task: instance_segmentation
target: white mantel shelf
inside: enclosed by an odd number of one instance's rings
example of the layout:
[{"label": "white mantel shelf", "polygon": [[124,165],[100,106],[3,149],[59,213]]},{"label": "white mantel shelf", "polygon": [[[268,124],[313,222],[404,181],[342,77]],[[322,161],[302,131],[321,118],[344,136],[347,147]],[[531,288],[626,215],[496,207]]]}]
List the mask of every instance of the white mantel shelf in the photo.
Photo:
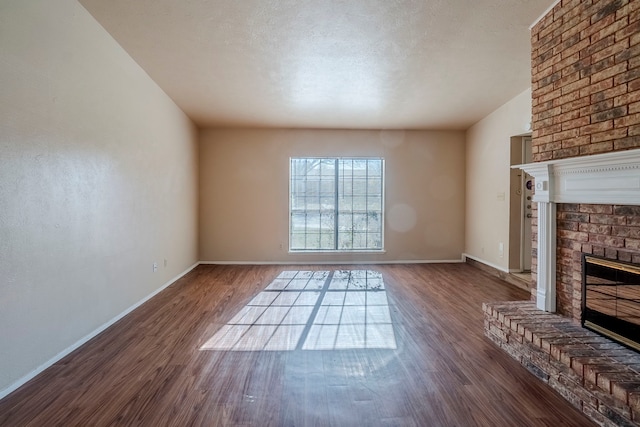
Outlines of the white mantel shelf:
[{"label": "white mantel shelf", "polygon": [[535,178],[535,192],[532,200],[538,202],[571,203],[611,204],[640,205],[640,149],[571,158],[512,166],[523,170]]},{"label": "white mantel shelf", "polygon": [[556,312],[556,203],[640,205],[640,149],[555,160],[512,166],[514,168],[523,170],[535,179],[534,201],[538,203],[538,242],[537,305],[539,309],[552,312]]}]

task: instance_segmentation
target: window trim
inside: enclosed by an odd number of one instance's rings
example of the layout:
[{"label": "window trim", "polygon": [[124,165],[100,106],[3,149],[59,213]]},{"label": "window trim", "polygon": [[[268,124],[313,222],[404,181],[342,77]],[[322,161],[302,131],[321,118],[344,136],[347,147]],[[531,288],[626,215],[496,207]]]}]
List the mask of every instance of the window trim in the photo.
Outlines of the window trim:
[{"label": "window trim", "polygon": [[[381,254],[386,253],[385,245],[386,189],[386,162],[384,157],[380,156],[291,156],[288,160],[288,191],[287,195],[288,199],[288,210],[287,245],[289,254]],[[381,174],[382,178],[381,193],[381,249],[354,249],[350,250],[340,249],[291,249],[291,237],[292,217],[291,212],[292,206],[291,193],[292,189],[291,166],[293,159],[319,159],[356,160],[381,160]]]}]

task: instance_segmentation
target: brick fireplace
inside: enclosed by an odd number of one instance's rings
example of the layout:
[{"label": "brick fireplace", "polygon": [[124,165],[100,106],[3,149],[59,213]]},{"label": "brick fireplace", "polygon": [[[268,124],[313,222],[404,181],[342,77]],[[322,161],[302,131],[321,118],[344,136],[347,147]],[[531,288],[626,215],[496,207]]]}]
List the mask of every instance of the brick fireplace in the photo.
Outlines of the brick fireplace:
[{"label": "brick fireplace", "polygon": [[[532,142],[534,163],[628,150],[640,147],[640,2],[624,0],[589,1],[579,0],[561,0],[531,28],[532,48]],[[557,288],[556,299],[558,313],[576,319],[580,318],[580,261],[582,252],[589,253],[623,261],[640,262],[640,206],[625,205],[625,201],[636,200],[635,205],[640,204],[640,194],[618,199],[619,203],[589,203],[588,198],[568,203],[558,200],[555,221],[557,228]],[[541,248],[533,252],[533,265],[537,266]],[[534,276],[534,282],[547,279]]]},{"label": "brick fireplace", "polygon": [[518,166],[534,177],[535,187],[533,201],[537,203],[537,220],[534,224],[533,233],[536,237],[534,260],[531,264],[536,266],[534,295],[538,308],[550,312],[557,312],[578,321],[581,316],[582,258],[584,253],[626,262],[636,262],[640,260],[640,148],[622,151],[539,162]]},{"label": "brick fireplace", "polygon": [[639,223],[640,199],[640,148],[620,151],[536,162],[519,167],[534,177],[535,187],[533,201],[537,202],[536,243],[536,285],[532,302],[488,303],[484,305],[486,335],[539,378],[546,382],[600,426],[640,425],[640,354],[580,326],[582,295],[582,254],[595,255],[611,261],[635,262],[640,255]]},{"label": "brick fireplace", "polygon": [[640,355],[580,327],[583,253],[640,265],[640,0],[560,0],[531,28],[532,50],[532,133],[533,163],[520,167],[533,176],[535,180],[532,265],[533,275],[532,303],[485,304],[485,327],[487,335],[540,378],[548,383],[600,425],[640,425]]}]

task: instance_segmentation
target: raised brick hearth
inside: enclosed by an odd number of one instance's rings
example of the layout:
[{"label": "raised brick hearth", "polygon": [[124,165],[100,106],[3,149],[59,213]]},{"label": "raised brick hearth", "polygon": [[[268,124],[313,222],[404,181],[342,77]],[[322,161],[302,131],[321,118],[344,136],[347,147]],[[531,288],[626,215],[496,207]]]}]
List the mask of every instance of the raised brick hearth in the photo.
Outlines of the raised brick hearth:
[{"label": "raised brick hearth", "polygon": [[485,335],[540,379],[548,384],[588,417],[601,426],[640,426],[640,354],[628,349],[582,327],[569,318],[538,310],[533,302],[526,301],[483,303]]}]

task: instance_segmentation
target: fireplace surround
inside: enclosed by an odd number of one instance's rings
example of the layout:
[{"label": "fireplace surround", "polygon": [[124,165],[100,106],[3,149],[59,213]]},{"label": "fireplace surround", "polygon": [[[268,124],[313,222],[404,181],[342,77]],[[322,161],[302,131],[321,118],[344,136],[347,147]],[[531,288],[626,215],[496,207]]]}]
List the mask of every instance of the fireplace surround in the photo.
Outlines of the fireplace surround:
[{"label": "fireplace surround", "polygon": [[[537,258],[535,299],[538,309],[550,312],[556,312],[557,230],[557,204],[594,204],[640,206],[640,149],[633,149],[602,154],[554,160],[514,166],[530,174],[535,180],[533,201],[537,203]],[[625,239],[624,245],[629,250],[640,254],[640,239]]]}]

